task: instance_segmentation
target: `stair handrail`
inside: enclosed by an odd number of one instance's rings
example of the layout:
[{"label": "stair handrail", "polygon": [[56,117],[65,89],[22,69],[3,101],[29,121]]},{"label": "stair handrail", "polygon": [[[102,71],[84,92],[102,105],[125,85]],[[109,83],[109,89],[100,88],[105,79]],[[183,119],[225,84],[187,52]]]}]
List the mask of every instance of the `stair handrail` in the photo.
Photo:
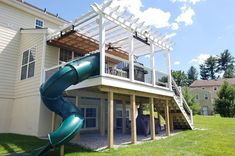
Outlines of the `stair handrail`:
[{"label": "stair handrail", "polygon": [[[178,94],[180,98],[181,105],[185,106],[183,107],[185,111],[185,108],[187,109],[186,112],[189,112],[187,113],[186,113],[189,117],[191,121],[192,124],[193,122],[193,116],[191,108],[189,107],[182,93],[182,91],[181,86],[180,88],[172,77],[172,82],[173,86],[175,89],[175,90]],[[176,92],[175,94],[177,95]]]}]

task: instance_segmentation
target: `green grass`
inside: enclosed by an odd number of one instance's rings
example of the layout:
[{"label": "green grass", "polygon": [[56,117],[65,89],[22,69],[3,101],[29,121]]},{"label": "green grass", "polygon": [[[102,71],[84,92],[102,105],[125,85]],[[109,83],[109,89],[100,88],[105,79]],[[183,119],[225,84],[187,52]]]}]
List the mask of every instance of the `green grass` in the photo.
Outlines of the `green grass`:
[{"label": "green grass", "polygon": [[[191,131],[191,130],[179,132],[178,134],[164,139],[153,141],[149,141],[143,144],[136,145],[132,145],[125,147],[121,147],[117,149],[114,149],[101,152],[95,152],[83,149],[78,146],[66,145],[65,149],[66,153],[66,156],[75,156],[77,155],[82,156],[99,155],[103,156],[110,155],[116,155],[120,156],[127,155],[143,156],[160,155],[167,155],[178,156],[184,155],[188,156],[193,155],[220,156],[231,156],[235,155],[235,118],[222,118],[218,116],[206,117],[198,116],[194,116],[195,123],[195,127],[204,129],[206,130],[197,130]],[[46,142],[33,137],[23,136],[19,135],[9,134],[0,134],[0,155],[4,155],[7,153],[13,153],[28,152],[37,147],[41,145]],[[54,152],[54,156],[59,154]],[[52,155],[52,151],[49,155]]]}]

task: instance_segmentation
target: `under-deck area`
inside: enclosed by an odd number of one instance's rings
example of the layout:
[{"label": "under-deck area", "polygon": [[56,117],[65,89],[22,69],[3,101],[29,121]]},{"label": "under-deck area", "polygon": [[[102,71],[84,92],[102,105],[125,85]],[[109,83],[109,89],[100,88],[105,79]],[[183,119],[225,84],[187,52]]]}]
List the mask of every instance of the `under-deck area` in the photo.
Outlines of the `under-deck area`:
[{"label": "under-deck area", "polygon": [[[64,97],[72,102],[76,103],[76,106],[81,109],[84,117],[84,126],[79,134],[73,140],[73,142],[94,150],[98,150],[115,147],[115,146],[140,143],[147,140],[153,140],[163,138],[182,129],[188,129],[192,128],[190,123],[187,120],[191,121],[190,116],[185,116],[182,112],[182,108],[185,112],[187,114],[183,107],[181,108],[175,101],[173,97],[166,96],[138,91],[129,90],[107,86],[97,86],[84,89],[80,89],[66,90]],[[55,121],[56,121],[54,113],[52,116],[52,131],[56,126]]]},{"label": "under-deck area", "polygon": [[[85,148],[87,148],[96,151],[100,151],[108,148],[107,143],[107,135],[103,135],[103,137],[100,133],[96,132],[90,133],[92,132],[86,133],[81,133],[78,139],[71,141],[71,143],[79,145]],[[128,133],[124,134],[120,131],[114,133],[114,146],[112,147],[116,148],[126,146],[130,144],[131,144],[131,137],[130,133]],[[151,140],[151,136],[150,135],[144,136],[146,135],[137,135],[137,144],[140,144]],[[158,140],[163,139],[167,137],[163,128],[159,133],[157,133],[154,139],[154,140]],[[175,130],[171,131],[171,136],[174,135],[182,131],[180,130]]]}]

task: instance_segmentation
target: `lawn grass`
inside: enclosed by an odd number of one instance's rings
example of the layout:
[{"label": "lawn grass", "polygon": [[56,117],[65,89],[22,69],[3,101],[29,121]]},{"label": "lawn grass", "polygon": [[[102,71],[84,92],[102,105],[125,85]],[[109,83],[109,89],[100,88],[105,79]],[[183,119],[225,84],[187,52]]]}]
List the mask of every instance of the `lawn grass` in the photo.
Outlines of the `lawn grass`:
[{"label": "lawn grass", "polygon": [[[149,141],[143,144],[135,145],[131,145],[127,147],[121,147],[117,149],[114,149],[101,152],[95,152],[83,149],[78,146],[66,145],[65,150],[67,156],[82,156],[99,155],[103,156],[110,155],[124,156],[126,155],[137,156],[166,155],[178,156],[184,155],[188,156],[192,155],[221,156],[235,156],[235,118],[222,118],[218,116],[207,117],[199,116],[195,116],[194,119],[196,128],[200,128],[205,130],[195,130],[193,131],[189,130],[180,132],[176,135],[164,139],[153,141]],[[46,142],[33,137],[9,134],[0,134],[0,155],[4,155],[7,153],[11,153],[28,152]],[[59,154],[54,152],[54,156]],[[49,155],[52,155],[52,151]]]}]

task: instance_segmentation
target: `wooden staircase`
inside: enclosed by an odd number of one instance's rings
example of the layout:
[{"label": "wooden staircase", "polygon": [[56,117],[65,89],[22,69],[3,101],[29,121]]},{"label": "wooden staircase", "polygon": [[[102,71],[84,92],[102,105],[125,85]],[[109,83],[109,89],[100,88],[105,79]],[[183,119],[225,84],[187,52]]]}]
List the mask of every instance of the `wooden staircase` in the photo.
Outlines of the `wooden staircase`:
[{"label": "wooden staircase", "polygon": [[[168,104],[169,105],[170,121],[172,123],[171,127],[174,129],[193,129],[193,118],[192,111],[188,105],[182,94],[182,91],[180,86],[179,88],[173,79],[172,84],[172,88],[175,94],[170,100]],[[160,100],[156,101],[155,102],[155,107],[156,111],[158,111],[165,120],[165,110],[166,100]]]}]

